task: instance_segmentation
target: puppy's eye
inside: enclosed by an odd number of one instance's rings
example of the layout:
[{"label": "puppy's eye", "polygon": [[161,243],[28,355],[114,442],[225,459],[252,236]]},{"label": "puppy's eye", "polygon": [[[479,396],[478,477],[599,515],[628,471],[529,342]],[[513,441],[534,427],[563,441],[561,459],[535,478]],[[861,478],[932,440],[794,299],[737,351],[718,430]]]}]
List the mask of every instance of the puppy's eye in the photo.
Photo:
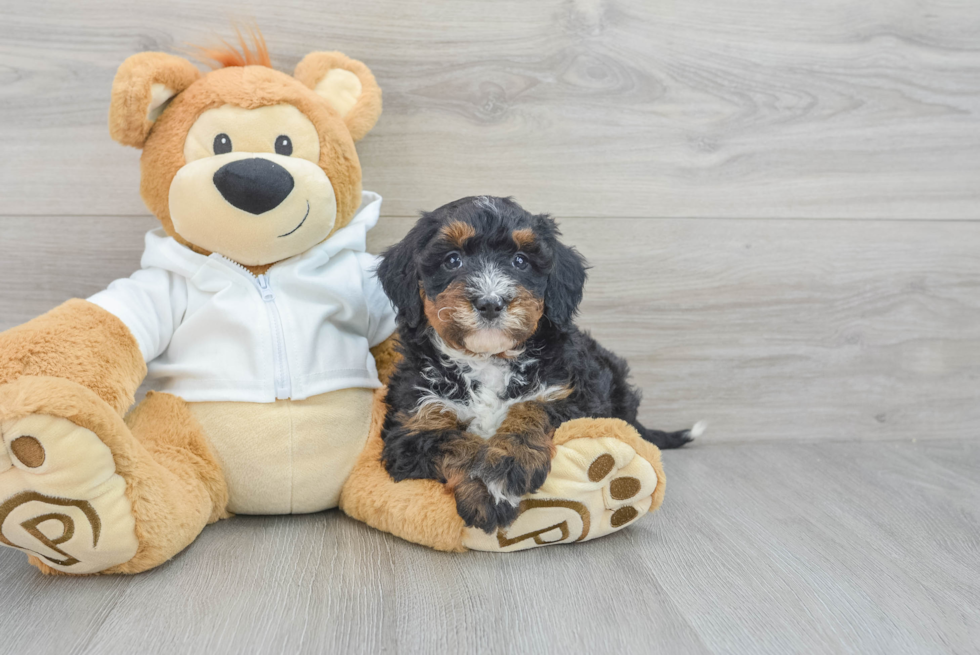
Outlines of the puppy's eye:
[{"label": "puppy's eye", "polygon": [[444,261],[444,265],[447,269],[454,270],[460,268],[462,265],[462,260],[459,254],[454,252],[446,256]]},{"label": "puppy's eye", "polygon": [[293,146],[289,136],[281,135],[275,139],[275,152],[280,155],[289,156],[293,153]]},{"label": "puppy's eye", "polygon": [[525,255],[519,252],[512,260],[512,265],[516,268],[520,270],[524,270],[528,267],[529,263]]},{"label": "puppy's eye", "polygon": [[224,133],[220,133],[214,138],[213,145],[213,150],[215,155],[225,154],[232,151],[232,143],[230,137]]}]

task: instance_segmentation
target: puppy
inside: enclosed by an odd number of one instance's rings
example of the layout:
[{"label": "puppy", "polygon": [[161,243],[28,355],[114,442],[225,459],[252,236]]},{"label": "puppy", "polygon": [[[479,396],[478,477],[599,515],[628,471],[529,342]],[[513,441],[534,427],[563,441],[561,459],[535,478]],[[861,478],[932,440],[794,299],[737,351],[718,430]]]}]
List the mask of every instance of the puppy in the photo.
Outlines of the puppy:
[{"label": "puppy", "polygon": [[467,525],[490,533],[511,523],[517,517],[519,498],[540,488],[549,472],[555,430],[562,422],[581,417],[611,417],[626,420],[647,440],[662,448],[678,448],[694,438],[699,428],[669,433],[645,428],[636,419],[641,394],[628,382],[628,364],[572,324],[587,280],[585,261],[579,253],[559,242],[557,224],[547,215],[531,215],[511,199],[482,196],[463,198],[423,215],[404,240],[387,250],[377,272],[384,289],[397,308],[400,348],[404,357],[389,382],[387,401],[389,410],[383,428],[383,462],[392,479],[432,479],[442,482],[454,493],[458,511]]}]

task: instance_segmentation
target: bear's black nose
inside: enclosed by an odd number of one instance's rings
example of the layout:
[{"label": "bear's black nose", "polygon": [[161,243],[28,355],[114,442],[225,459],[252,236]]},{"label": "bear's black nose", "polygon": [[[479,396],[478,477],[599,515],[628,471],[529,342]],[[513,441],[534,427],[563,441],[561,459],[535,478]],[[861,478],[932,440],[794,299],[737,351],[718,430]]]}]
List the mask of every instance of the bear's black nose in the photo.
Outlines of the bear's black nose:
[{"label": "bear's black nose", "polygon": [[290,193],[294,186],[294,180],[288,171],[279,164],[264,158],[249,158],[235,161],[227,164],[218,169],[213,176],[213,183],[225,199],[235,207],[253,214],[261,214],[278,206]]}]

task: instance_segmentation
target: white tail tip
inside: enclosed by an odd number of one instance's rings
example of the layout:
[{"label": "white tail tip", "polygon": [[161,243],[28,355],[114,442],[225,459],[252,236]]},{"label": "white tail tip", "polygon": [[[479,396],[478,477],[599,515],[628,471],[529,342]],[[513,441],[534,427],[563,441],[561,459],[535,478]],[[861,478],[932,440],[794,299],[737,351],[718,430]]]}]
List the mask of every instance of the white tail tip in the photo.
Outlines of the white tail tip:
[{"label": "white tail tip", "polygon": [[707,427],[707,422],[702,420],[697,422],[690,430],[690,434],[692,438],[696,438],[701,436],[705,431]]}]

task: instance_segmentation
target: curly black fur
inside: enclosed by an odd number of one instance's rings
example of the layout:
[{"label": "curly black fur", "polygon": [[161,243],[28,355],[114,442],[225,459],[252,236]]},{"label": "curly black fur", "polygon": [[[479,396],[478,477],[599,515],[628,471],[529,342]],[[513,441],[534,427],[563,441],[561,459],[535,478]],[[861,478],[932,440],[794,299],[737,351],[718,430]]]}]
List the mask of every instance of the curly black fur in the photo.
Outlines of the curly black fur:
[{"label": "curly black fur", "polygon": [[[394,480],[418,478],[471,485],[475,479],[511,498],[535,491],[546,479],[550,458],[527,450],[541,447],[561,423],[578,417],[618,417],[636,428],[644,439],[662,448],[678,448],[692,439],[691,431],[665,432],[646,428],[637,421],[640,393],[629,381],[628,364],[573,324],[586,280],[586,263],[577,251],[560,243],[558,226],[548,215],[532,215],[508,198],[468,197],[423,215],[406,237],[386,252],[378,273],[384,289],[398,309],[400,348],[404,357],[388,384],[387,402],[389,407],[383,430],[383,462]],[[473,407],[482,384],[473,367],[476,360],[445,344],[426,316],[425,299],[436,298],[453,284],[489,267],[494,267],[514,286],[543,301],[543,315],[533,328],[533,333],[510,354],[493,359],[508,380],[500,400],[526,402],[528,415],[542,418],[530,432],[545,430],[546,434],[508,435],[519,440],[526,450],[504,445],[504,456],[488,464],[487,447],[474,442],[468,408]],[[457,489],[457,504],[466,523],[491,531],[512,521],[517,513],[499,498],[491,499],[485,488],[466,492],[483,499],[469,504]],[[440,410],[456,411],[456,420],[427,426],[425,421],[412,420],[428,402]],[[473,227],[473,235],[460,247],[444,239],[447,225],[460,222]],[[533,233],[533,243],[514,244],[515,230]],[[540,400],[541,389],[570,389]],[[528,265],[521,271],[511,264],[519,253]],[[456,260],[446,256],[457,255],[464,262],[455,270]]]}]

